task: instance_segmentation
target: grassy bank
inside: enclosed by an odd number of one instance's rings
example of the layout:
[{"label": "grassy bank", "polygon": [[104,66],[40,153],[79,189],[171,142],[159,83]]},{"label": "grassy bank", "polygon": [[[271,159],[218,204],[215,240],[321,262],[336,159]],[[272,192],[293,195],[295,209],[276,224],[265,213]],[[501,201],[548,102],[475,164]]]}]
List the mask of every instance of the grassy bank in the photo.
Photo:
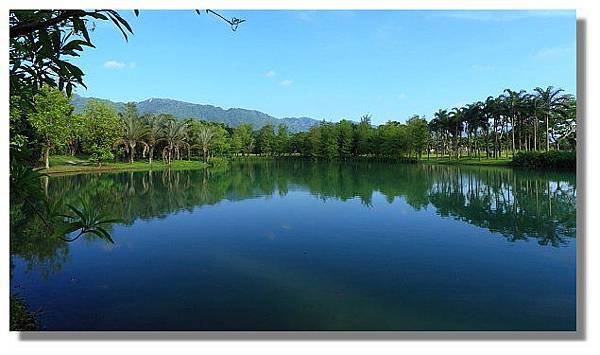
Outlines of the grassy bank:
[{"label": "grassy bank", "polygon": [[458,159],[449,157],[448,156],[442,157],[438,157],[430,156],[429,159],[424,155],[419,161],[423,163],[436,164],[465,165],[471,165],[494,166],[509,166],[512,159],[511,157],[491,158],[487,158],[483,157],[480,159],[476,157],[462,157]]},{"label": "grassy bank", "polygon": [[13,295],[10,295],[10,331],[30,331],[39,330],[39,326],[38,322],[23,300]]},{"label": "grassy bank", "polygon": [[195,160],[181,160],[173,161],[169,166],[160,160],[149,164],[148,161],[134,161],[133,163],[125,162],[114,162],[104,163],[100,166],[90,162],[86,159],[81,157],[65,156],[52,156],[50,159],[50,168],[42,170],[49,174],[63,174],[87,172],[127,171],[159,170],[168,168],[181,170],[206,168],[208,164]]}]

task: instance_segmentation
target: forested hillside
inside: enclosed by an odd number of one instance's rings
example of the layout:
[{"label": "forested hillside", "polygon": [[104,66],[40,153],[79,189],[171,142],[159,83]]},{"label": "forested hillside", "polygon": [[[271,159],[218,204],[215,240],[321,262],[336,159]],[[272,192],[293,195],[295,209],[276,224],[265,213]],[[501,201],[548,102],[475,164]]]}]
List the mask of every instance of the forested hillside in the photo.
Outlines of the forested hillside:
[{"label": "forested hillside", "polygon": [[[169,114],[182,119],[190,118],[201,119],[207,121],[223,123],[228,126],[233,127],[237,127],[242,124],[251,124],[256,130],[270,123],[275,127],[284,122],[290,132],[296,132],[307,131],[313,126],[319,123],[319,121],[311,118],[303,117],[276,118],[260,111],[237,108],[224,109],[217,106],[191,103],[177,100],[157,98],[151,98],[146,100],[136,103],[140,114],[152,113],[157,114]],[[75,108],[75,112],[81,112],[91,98],[74,95],[72,101]],[[117,111],[122,112],[126,103],[118,102],[113,102],[109,100],[98,99],[114,107]]]}]

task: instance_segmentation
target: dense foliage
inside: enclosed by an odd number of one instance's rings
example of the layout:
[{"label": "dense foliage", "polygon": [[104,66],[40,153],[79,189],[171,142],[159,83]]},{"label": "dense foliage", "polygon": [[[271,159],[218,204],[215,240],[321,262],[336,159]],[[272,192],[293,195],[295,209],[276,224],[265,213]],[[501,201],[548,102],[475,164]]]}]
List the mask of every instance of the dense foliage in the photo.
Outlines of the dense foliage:
[{"label": "dense foliage", "polygon": [[564,169],[576,170],[576,153],[573,151],[550,151],[548,152],[518,152],[512,159],[511,165],[516,167],[537,168]]},{"label": "dense foliage", "polygon": [[[90,211],[77,202],[66,206],[60,197],[50,198],[47,192],[48,176],[33,168],[38,164],[39,156],[43,155],[44,166],[49,167],[49,151],[64,149],[73,145],[75,135],[98,140],[98,133],[84,130],[89,127],[80,115],[73,115],[69,97],[75,85],[83,86],[83,71],[69,60],[80,55],[86,47],[93,47],[89,33],[94,26],[93,21],[113,22],[126,38],[131,29],[126,21],[114,10],[11,10],[9,14],[10,28],[9,59],[10,93],[10,227],[11,256],[14,251],[14,245],[23,242],[23,228],[35,220],[36,230],[28,230],[39,245],[55,245],[69,241],[73,235],[95,235],[110,242],[111,238],[105,227],[119,220],[106,218],[98,211]],[[21,301],[11,296],[11,330],[28,330],[36,327],[33,317]],[[32,248],[30,238],[24,246]]]},{"label": "dense foliage", "polygon": [[549,151],[552,145],[556,150],[576,150],[576,100],[570,95],[564,94],[562,89],[556,89],[551,86],[545,89],[537,87],[532,93],[507,89],[498,97],[489,97],[484,101],[480,101],[450,110],[439,110],[429,123],[430,137],[430,149],[437,153],[452,155],[458,157],[463,154],[498,158],[504,152],[514,154],[518,151],[535,151],[544,150]]},{"label": "dense foliage", "polygon": [[[404,123],[392,121],[374,127],[369,115],[362,116],[358,123],[344,119],[335,123],[323,121],[304,132],[291,132],[285,124],[267,124],[255,130],[248,122],[232,128],[223,124],[189,118],[182,120],[167,114],[139,114],[135,103],[127,103],[119,113],[110,102],[89,99],[82,111],[83,120],[73,120],[74,137],[73,142],[84,143],[79,145],[79,153],[96,155],[105,160],[113,157],[133,162],[134,158],[162,159],[169,163],[174,159],[186,159],[197,158],[206,161],[213,156],[297,156],[315,159],[355,159],[416,160],[424,154],[457,158],[463,156],[495,158],[526,152],[552,149],[573,151],[576,146],[576,102],[572,97],[550,87],[545,90],[537,89],[533,95],[506,89],[505,94],[460,108],[455,108],[450,112],[440,109],[431,121],[419,116],[413,116]],[[89,143],[94,134],[83,134],[92,120],[106,123],[105,132],[113,134],[104,144],[91,147]],[[526,166],[557,166],[540,163]],[[541,129],[547,119],[548,131]],[[78,150],[71,147],[69,152],[74,155]],[[64,153],[58,145],[54,151]],[[543,104],[548,99],[551,105]]]}]

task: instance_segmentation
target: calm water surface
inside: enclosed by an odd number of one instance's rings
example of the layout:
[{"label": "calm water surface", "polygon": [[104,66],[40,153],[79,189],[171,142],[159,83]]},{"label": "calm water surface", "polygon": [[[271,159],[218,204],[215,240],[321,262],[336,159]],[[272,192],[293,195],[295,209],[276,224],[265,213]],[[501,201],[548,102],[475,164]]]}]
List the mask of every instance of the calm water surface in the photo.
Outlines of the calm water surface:
[{"label": "calm water surface", "polygon": [[112,226],[115,245],[91,237],[71,243],[38,238],[34,228],[24,228],[11,243],[11,288],[27,300],[34,310],[39,310],[44,329],[53,330],[575,330],[576,320],[576,193],[575,174],[519,171],[504,168],[404,165],[369,163],[316,163],[297,161],[236,164],[220,171],[169,171],[76,175],[50,178],[47,194],[75,203],[86,199],[110,216],[123,218],[127,224]]}]

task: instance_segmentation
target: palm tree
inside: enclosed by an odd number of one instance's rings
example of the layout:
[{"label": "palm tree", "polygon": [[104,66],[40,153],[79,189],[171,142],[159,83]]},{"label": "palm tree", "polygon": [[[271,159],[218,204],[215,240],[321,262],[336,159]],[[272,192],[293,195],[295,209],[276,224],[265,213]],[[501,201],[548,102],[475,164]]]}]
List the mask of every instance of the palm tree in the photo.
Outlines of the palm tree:
[{"label": "palm tree", "polygon": [[440,122],[438,118],[433,118],[428,124],[428,128],[430,133],[431,139],[430,143],[432,144],[436,152],[436,156],[439,156],[439,146],[441,142],[442,138],[441,139],[442,131]]},{"label": "palm tree", "polygon": [[477,155],[480,157],[478,138],[479,130],[486,131],[487,129],[487,117],[484,111],[484,104],[479,101],[468,105],[465,114],[465,121],[467,124],[467,129],[469,144],[469,146],[472,146],[471,137],[473,134],[475,143],[475,150],[477,151]]},{"label": "palm tree", "polygon": [[546,151],[549,151],[550,143],[549,124],[549,120],[551,116],[557,113],[561,113],[566,106],[566,95],[562,94],[565,91],[562,89],[556,89],[552,86],[548,86],[545,90],[537,86],[534,90],[537,94],[542,103],[540,107],[545,119],[546,133]]},{"label": "palm tree", "polygon": [[[476,143],[477,141],[477,136],[479,127],[480,119],[482,115],[481,108],[481,102],[476,102],[471,104],[468,104],[464,110],[464,121],[466,125],[465,130],[467,134],[468,144],[468,150],[469,155],[473,146],[472,137],[473,135]],[[476,151],[479,148],[475,147]]]},{"label": "palm tree", "polygon": [[481,130],[483,134],[483,142],[485,145],[486,157],[488,158],[490,157],[489,148],[489,136],[490,120],[491,116],[489,114],[486,110],[485,103],[483,102],[479,102],[479,115],[477,125]]},{"label": "palm tree", "polygon": [[507,94],[501,96],[508,110],[508,115],[510,118],[511,131],[512,139],[512,153],[514,157],[515,151],[515,140],[516,120],[517,114],[520,109],[522,105],[523,99],[525,95],[525,91],[521,90],[517,92],[510,89],[505,89],[503,92]]},{"label": "palm tree", "polygon": [[145,123],[147,127],[147,131],[145,137],[145,142],[148,147],[149,151],[149,163],[152,164],[154,153],[154,149],[156,145],[160,140],[162,136],[164,127],[165,117],[169,117],[164,115],[154,115],[150,114],[150,115],[145,116]]},{"label": "palm tree", "polygon": [[187,136],[188,123],[184,121],[180,121],[173,118],[165,121],[163,128],[163,138],[161,138],[166,144],[163,150],[162,155],[170,166],[174,156],[179,158],[180,148],[184,146],[188,146],[190,145],[186,142]]},{"label": "palm tree", "polygon": [[543,103],[539,96],[534,94],[528,94],[526,97],[526,107],[527,113],[530,117],[532,121],[533,131],[533,150],[536,151],[538,150],[538,129],[539,117],[544,115],[541,109]]},{"label": "palm tree", "polygon": [[147,128],[144,121],[138,117],[135,103],[127,103],[127,105],[124,113],[120,115],[123,122],[123,133],[121,139],[117,144],[121,144],[125,146],[125,150],[129,155],[129,159],[130,163],[133,163],[134,159],[136,145],[139,143],[144,146],[144,154],[147,148],[147,145],[144,140],[147,130]]},{"label": "palm tree", "polygon": [[449,115],[450,123],[450,131],[453,136],[455,148],[455,151],[457,158],[460,158],[459,142],[462,134],[465,108],[458,108],[454,107]]},{"label": "palm tree", "polygon": [[447,143],[448,133],[447,133],[450,129],[450,119],[447,110],[439,109],[434,115],[434,116],[438,123],[438,129],[440,132],[443,143],[442,147],[443,155],[446,149]]},{"label": "palm tree", "polygon": [[206,164],[208,160],[208,153],[210,145],[211,142],[215,134],[215,132],[213,128],[209,126],[203,125],[205,126],[200,127],[198,132],[198,136],[197,136],[200,143],[200,145],[203,151],[203,159]]},{"label": "palm tree", "polygon": [[493,153],[494,159],[501,155],[501,148],[500,144],[502,137],[502,132],[500,129],[500,137],[498,133],[498,128],[501,123],[502,104],[501,99],[490,96],[486,100],[484,106],[484,111],[487,116],[492,118],[492,125],[491,125],[494,135],[494,148]]}]

